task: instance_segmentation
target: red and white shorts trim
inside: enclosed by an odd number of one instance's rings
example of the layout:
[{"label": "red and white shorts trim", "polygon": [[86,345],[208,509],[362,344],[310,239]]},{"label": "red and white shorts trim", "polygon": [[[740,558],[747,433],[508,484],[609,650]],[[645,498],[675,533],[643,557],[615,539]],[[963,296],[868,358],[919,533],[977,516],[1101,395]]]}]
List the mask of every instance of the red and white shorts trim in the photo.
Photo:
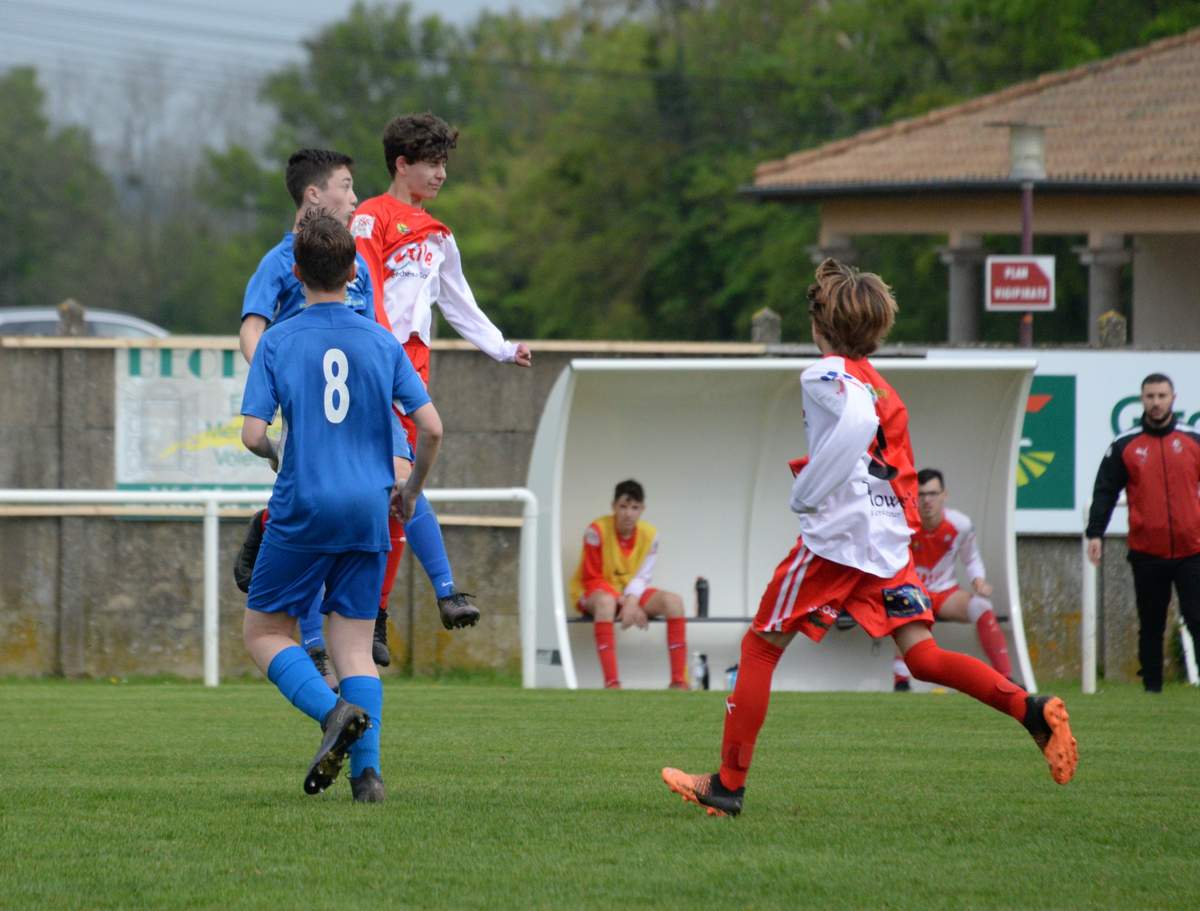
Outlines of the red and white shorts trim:
[{"label": "red and white shorts trim", "polygon": [[799,537],[791,552],[777,567],[760,603],[751,628],[759,632],[801,632],[818,643],[834,624],[840,612],[846,610],[873,639],[888,636],[897,628],[911,622],[933,623],[934,615],[911,560],[906,567],[889,580],[875,576],[858,569],[831,562],[811,552]]}]

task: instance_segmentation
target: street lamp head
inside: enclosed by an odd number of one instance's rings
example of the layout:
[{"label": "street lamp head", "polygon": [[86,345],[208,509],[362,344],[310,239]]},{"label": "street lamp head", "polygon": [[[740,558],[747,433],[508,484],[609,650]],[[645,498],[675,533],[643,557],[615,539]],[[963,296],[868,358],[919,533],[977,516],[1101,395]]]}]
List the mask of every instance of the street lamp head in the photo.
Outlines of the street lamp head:
[{"label": "street lamp head", "polygon": [[1010,159],[1010,178],[1017,181],[1040,180],[1046,178],[1045,157],[1045,125],[1025,122],[1001,122],[988,124],[986,126],[1007,127],[1009,131]]}]

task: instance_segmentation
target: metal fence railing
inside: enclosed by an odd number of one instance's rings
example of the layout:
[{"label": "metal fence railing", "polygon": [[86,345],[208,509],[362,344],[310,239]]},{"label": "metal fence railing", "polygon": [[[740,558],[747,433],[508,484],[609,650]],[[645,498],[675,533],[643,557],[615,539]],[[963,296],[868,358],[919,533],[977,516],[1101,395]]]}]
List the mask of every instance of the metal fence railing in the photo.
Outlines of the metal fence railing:
[{"label": "metal fence railing", "polygon": [[[130,506],[203,506],[203,661],[205,686],[216,687],[219,681],[218,538],[220,505],[266,506],[270,491],[149,491],[0,489],[0,504],[56,506],[101,505]],[[519,552],[518,593],[520,605],[523,685],[532,686],[536,647],[532,622],[533,612],[531,601],[535,598],[536,582],[535,576],[538,504],[532,492],[523,488],[466,488],[424,491],[431,502],[519,502],[523,505]]]}]

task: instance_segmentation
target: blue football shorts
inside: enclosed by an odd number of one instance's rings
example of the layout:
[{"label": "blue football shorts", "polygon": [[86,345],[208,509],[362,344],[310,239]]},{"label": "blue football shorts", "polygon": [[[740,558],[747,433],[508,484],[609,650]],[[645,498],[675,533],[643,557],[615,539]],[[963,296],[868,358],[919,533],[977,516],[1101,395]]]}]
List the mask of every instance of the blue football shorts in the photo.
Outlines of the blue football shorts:
[{"label": "blue football shorts", "polygon": [[252,575],[247,603],[249,609],[265,613],[285,612],[294,618],[306,613],[324,585],[325,593],[320,609],[322,614],[334,612],[349,619],[375,619],[379,609],[379,601],[388,555],[386,551],[377,552],[357,551],[326,553],[289,550],[264,541],[258,555]]},{"label": "blue football shorts", "polygon": [[416,459],[412,448],[409,443],[406,431],[398,414],[393,408],[392,423],[393,455],[411,463]]}]

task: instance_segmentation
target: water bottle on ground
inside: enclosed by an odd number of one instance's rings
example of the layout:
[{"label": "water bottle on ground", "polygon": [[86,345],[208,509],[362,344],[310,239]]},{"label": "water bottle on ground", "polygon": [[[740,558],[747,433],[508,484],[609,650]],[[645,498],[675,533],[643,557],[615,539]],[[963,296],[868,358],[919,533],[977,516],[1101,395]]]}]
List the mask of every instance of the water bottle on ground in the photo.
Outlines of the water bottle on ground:
[{"label": "water bottle on ground", "polygon": [[694,652],[692,657],[691,678],[691,685],[692,689],[699,689],[708,690],[710,687],[710,680],[706,654]]}]

